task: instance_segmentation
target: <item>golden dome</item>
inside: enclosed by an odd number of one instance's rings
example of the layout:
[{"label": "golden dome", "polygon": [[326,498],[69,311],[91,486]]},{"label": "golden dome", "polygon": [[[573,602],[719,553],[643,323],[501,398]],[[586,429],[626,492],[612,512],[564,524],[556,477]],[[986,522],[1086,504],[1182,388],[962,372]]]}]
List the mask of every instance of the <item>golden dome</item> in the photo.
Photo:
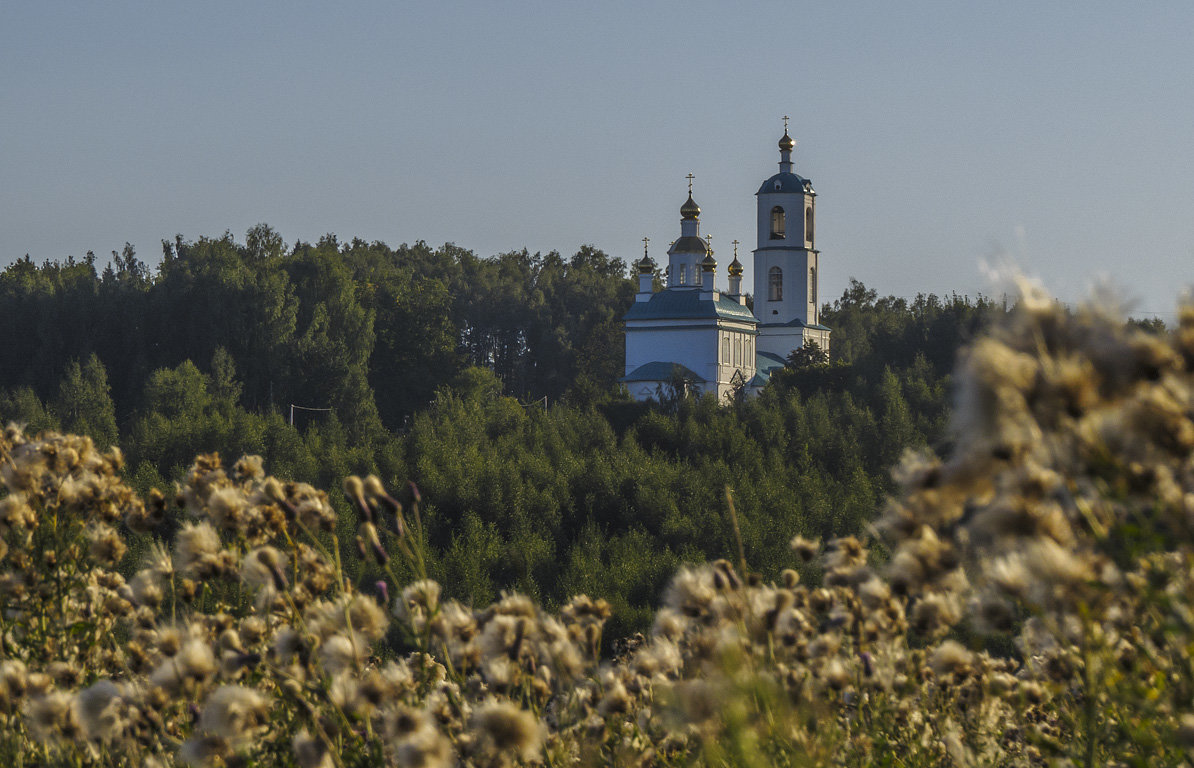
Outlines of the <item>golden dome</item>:
[{"label": "golden dome", "polygon": [[788,134],[786,128],[783,136],[779,141],[778,146],[783,151],[792,151],[794,148],[796,143]]},{"label": "golden dome", "polygon": [[707,272],[714,272],[717,264],[713,256],[711,251],[709,251],[704,259],[701,263],[702,271]]},{"label": "golden dome", "polygon": [[645,254],[641,260],[637,262],[638,272],[644,275],[654,273],[655,263]]},{"label": "golden dome", "polygon": [[728,267],[727,271],[730,276],[740,277],[743,271],[743,266],[736,256],[735,258]]},{"label": "golden dome", "polygon": [[699,217],[701,210],[699,206],[694,201],[690,193],[687,200],[681,207],[681,214],[683,219],[689,220],[696,219]]}]

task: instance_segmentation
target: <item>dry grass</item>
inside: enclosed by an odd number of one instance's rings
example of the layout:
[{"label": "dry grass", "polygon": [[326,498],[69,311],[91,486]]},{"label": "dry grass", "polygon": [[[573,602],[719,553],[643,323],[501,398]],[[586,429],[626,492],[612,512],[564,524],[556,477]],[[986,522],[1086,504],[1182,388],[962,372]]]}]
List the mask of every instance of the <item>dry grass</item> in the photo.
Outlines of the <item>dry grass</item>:
[{"label": "dry grass", "polygon": [[[388,577],[365,594],[346,581],[338,557],[334,514],[323,491],[267,477],[253,456],[225,468],[216,456],[200,456],[174,497],[139,498],[120,480],[121,454],[97,450],[87,438],[6,430],[0,451],[0,753],[13,765],[445,766],[450,765],[1184,765],[1194,741],[1194,307],[1170,337],[1150,336],[1092,311],[1069,314],[1029,290],[1007,324],[973,346],[959,367],[954,450],[945,460],[909,455],[898,470],[902,488],[876,526],[892,556],[881,568],[868,563],[877,540],[793,541],[793,562],[819,558],[820,585],[804,586],[796,569],[760,576],[721,560],[675,574],[649,637],[631,641],[614,660],[599,656],[607,604],[579,595],[553,616],[516,593],[481,608],[442,599],[439,584],[426,579],[417,509],[404,510],[374,478],[348,478],[343,489],[359,515],[358,546]],[[126,538],[135,534],[155,542],[132,568]],[[402,584],[390,556],[423,578]],[[395,659],[394,632],[417,651]],[[185,521],[166,541],[176,502]]]}]

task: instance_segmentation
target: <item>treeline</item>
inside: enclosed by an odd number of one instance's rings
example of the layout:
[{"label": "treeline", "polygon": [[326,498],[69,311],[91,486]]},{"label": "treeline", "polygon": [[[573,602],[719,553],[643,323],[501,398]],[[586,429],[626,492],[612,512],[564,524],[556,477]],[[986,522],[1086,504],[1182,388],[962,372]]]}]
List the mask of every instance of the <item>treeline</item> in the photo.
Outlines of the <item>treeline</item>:
[{"label": "treeline", "polygon": [[394,248],[357,239],[341,245],[331,234],[315,244],[298,243],[287,252],[279,233],[259,224],[238,244],[228,232],[222,238],[163,242],[163,260],[152,272],[127,245],[101,273],[93,256],[37,265],[26,257],[7,268],[0,278],[0,319],[8,337],[0,353],[0,386],[50,391],[71,364],[96,355],[105,365],[118,418],[127,424],[151,372],[191,361],[206,369],[221,352],[236,365],[242,403],[253,411],[284,410],[291,404],[330,408],[355,436],[370,436],[380,427],[396,428],[466,365],[490,366],[501,377],[506,393],[523,398],[560,398],[579,387],[590,393],[606,388],[621,372],[620,315],[634,293],[623,262],[586,246],[571,257],[513,252],[487,260],[449,244],[435,250],[422,243]]},{"label": "treeline", "polygon": [[[481,605],[511,587],[551,603],[580,591],[603,596],[615,604],[615,633],[643,625],[665,581],[680,563],[737,553],[725,492],[730,487],[746,558],[753,567],[773,568],[787,563],[789,535],[829,536],[862,530],[890,489],[889,468],[907,446],[941,446],[947,414],[949,379],[957,349],[997,307],[962,297],[883,298],[856,281],[821,316],[834,330],[831,362],[791,368],[758,398],[723,406],[706,397],[651,407],[630,401],[615,385],[623,366],[621,317],[634,294],[624,263],[587,246],[570,258],[519,252],[485,260],[459,248],[336,242],[334,236],[285,250],[277,233],[259,225],[239,244],[231,237],[167,243],[162,264],[151,272],[128,248],[100,272],[93,257],[39,265],[23,259],[0,273],[0,323],[12,330],[0,356],[0,418],[84,433],[124,448],[133,484],[169,488],[199,451],[261,454],[270,472],[334,488],[346,473],[378,473],[391,488],[413,481],[422,494],[432,571],[451,593]],[[346,522],[339,538],[349,549],[355,532]],[[290,404],[330,411],[298,411],[291,427]]]}]

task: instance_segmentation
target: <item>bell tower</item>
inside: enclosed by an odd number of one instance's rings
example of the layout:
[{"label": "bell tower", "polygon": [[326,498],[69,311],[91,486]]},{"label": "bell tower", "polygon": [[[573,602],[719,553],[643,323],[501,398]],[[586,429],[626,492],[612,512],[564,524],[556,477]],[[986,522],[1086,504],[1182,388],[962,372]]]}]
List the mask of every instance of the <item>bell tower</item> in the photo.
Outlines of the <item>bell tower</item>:
[{"label": "bell tower", "polygon": [[759,349],[784,357],[803,345],[806,339],[814,341],[824,349],[828,349],[828,329],[819,325],[818,284],[819,251],[815,247],[815,193],[809,180],[793,172],[792,153],[797,143],[789,136],[785,115],[784,134],[778,143],[780,153],[779,172],[763,182],[757,193],[757,246],[754,252],[754,312],[760,323]]}]

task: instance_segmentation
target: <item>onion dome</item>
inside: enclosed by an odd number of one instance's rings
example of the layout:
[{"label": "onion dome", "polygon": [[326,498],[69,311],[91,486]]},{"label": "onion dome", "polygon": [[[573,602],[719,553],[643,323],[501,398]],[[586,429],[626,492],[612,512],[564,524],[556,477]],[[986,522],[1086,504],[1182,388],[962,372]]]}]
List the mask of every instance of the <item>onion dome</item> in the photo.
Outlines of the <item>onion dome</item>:
[{"label": "onion dome", "polygon": [[701,263],[703,273],[704,272],[711,272],[715,271],[717,263],[713,257],[711,250],[709,250],[705,258]]},{"label": "onion dome", "polygon": [[792,151],[794,148],[796,143],[789,135],[785,127],[785,133],[778,143],[779,149],[782,151]]},{"label": "onion dome", "polygon": [[699,206],[694,201],[690,192],[688,198],[681,208],[682,219],[689,220],[694,220],[699,217],[701,210]]},{"label": "onion dome", "polygon": [[736,255],[734,259],[727,269],[728,275],[736,277],[740,277],[743,272],[743,266]]},{"label": "onion dome", "polygon": [[708,250],[707,243],[699,237],[691,235],[687,235],[679,238],[673,242],[669,250],[669,254],[683,253],[686,254],[706,254]]},{"label": "onion dome", "polygon": [[655,262],[647,255],[645,253],[643,258],[637,262],[638,273],[642,275],[653,274],[655,267]]}]

